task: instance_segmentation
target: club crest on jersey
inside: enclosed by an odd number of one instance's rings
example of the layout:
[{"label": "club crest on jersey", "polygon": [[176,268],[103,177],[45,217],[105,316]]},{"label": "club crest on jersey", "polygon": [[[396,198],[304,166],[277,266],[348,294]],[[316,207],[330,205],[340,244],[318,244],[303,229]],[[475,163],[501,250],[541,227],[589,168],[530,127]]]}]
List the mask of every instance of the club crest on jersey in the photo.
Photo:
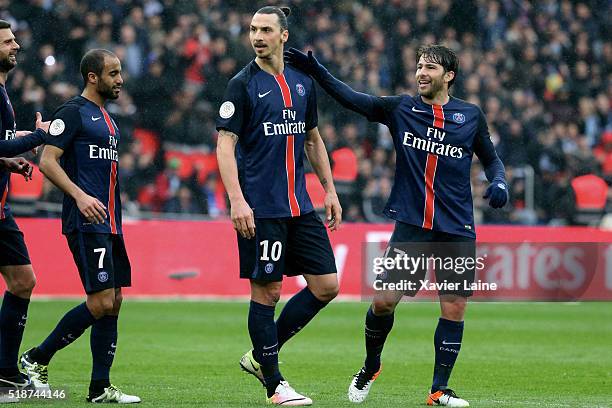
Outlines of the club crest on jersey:
[{"label": "club crest on jersey", "polygon": [[228,119],[233,116],[234,112],[235,112],[235,108],[234,104],[230,101],[226,101],[220,106],[219,113],[220,117],[224,119]]},{"label": "club crest on jersey", "polygon": [[461,113],[454,113],[453,116],[453,120],[457,123],[461,124],[465,122],[465,116]]},{"label": "club crest on jersey", "polygon": [[98,273],[97,278],[99,281],[103,283],[107,281],[109,277],[107,272],[103,271],[102,271]]},{"label": "club crest on jersey", "polygon": [[296,88],[297,92],[300,96],[304,96],[305,94],[305,90],[304,86],[300,83],[298,83],[297,85],[296,83]]},{"label": "club crest on jersey", "polygon": [[65,124],[63,120],[61,119],[56,119],[51,122],[51,123],[49,127],[49,134],[56,136],[60,135],[65,129]]},{"label": "club crest on jersey", "polygon": [[265,271],[267,274],[271,274],[273,272],[274,268],[274,264],[272,263],[267,263],[265,266]]}]

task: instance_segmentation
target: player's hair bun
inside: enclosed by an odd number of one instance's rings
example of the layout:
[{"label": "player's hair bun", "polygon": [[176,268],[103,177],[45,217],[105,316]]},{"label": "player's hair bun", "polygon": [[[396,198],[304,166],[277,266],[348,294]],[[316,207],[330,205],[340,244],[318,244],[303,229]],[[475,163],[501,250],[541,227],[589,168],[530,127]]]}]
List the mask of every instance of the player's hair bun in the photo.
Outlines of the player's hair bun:
[{"label": "player's hair bun", "polygon": [[291,9],[289,7],[285,6],[281,7],[278,8],[284,13],[284,14],[287,18],[291,13]]}]

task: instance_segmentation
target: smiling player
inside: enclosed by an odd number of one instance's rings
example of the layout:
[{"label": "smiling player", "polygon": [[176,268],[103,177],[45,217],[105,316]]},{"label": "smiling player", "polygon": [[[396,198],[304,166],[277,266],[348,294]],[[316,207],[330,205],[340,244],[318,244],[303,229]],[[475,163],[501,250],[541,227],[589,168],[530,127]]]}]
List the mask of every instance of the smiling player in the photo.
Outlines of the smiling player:
[{"label": "smiling player", "polygon": [[[507,187],[504,167],[491,142],[484,114],[479,107],[450,96],[449,91],[458,73],[458,58],[452,50],[440,45],[431,45],[418,48],[416,78],[419,94],[411,96],[378,97],[357,92],[331,75],[313,56],[292,48],[285,53],[286,60],[292,65],[311,75],[327,92],[345,107],[365,116],[371,121],[383,123],[389,127],[397,155],[395,181],[384,214],[396,222],[389,248],[396,248],[408,242],[428,243],[434,249],[434,243],[455,243],[454,247],[469,251],[460,255],[474,257],[475,235],[470,174],[472,159],[474,152],[481,161],[490,184],[485,193],[491,207],[500,208],[507,202]],[[472,291],[459,289],[450,291],[439,291],[441,314],[434,336],[435,361],[433,381],[427,400],[427,405],[441,405],[455,407],[468,407],[468,402],[458,397],[448,386],[448,381],[461,346],[465,308]],[[380,375],[381,363],[380,358],[387,336],[392,329],[395,309],[404,294],[404,291],[378,291],[366,316],[365,329],[366,357],[364,366],[354,377],[349,387],[348,396],[352,402],[362,402],[366,397],[373,382]],[[444,278],[450,280],[459,278],[458,272]],[[473,279],[474,269],[465,274]]]}]

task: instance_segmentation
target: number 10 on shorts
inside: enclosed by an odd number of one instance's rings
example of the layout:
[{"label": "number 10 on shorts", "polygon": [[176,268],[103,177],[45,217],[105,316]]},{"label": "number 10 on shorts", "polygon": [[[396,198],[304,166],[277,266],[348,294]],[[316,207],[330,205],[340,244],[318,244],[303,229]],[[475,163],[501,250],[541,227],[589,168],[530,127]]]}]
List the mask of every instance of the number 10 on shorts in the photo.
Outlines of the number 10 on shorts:
[{"label": "number 10 on shorts", "polygon": [[[262,247],[260,260],[265,261],[269,261],[270,259],[275,262],[279,260],[281,256],[282,250],[282,243],[279,241],[274,241],[270,248],[269,240],[263,240],[258,244]],[[270,253],[269,250],[270,249]]]}]

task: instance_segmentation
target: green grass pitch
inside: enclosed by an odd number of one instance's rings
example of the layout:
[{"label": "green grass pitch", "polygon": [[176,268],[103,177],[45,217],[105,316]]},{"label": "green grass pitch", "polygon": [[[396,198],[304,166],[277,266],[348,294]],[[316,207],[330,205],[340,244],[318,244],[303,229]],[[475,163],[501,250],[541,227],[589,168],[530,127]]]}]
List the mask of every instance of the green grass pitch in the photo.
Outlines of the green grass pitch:
[{"label": "green grass pitch", "polygon": [[[612,407],[612,303],[474,303],[469,305],[463,345],[450,385],[474,407]],[[251,347],[246,327],[248,302],[145,302],[126,299],[119,323],[119,344],[110,380],[126,391],[141,396],[144,406],[167,407],[234,407],[265,406],[263,387],[253,378],[240,371],[237,360]],[[312,398],[317,407],[349,407],[346,391],[352,375],[361,367],[363,356],[363,324],[367,303],[335,302],[322,311],[317,318],[285,346],[280,355],[282,373],[294,387]],[[433,356],[432,339],[439,311],[437,303],[406,303],[398,307],[394,328],[383,353],[383,371],[363,407],[422,407],[431,381]],[[64,407],[83,406],[90,373],[89,331],[79,340],[56,355],[50,366],[49,375],[51,386],[68,389],[68,401],[23,401],[20,406],[56,405]],[[31,305],[22,351],[40,342],[69,307],[76,305],[77,301],[35,301]]]}]

